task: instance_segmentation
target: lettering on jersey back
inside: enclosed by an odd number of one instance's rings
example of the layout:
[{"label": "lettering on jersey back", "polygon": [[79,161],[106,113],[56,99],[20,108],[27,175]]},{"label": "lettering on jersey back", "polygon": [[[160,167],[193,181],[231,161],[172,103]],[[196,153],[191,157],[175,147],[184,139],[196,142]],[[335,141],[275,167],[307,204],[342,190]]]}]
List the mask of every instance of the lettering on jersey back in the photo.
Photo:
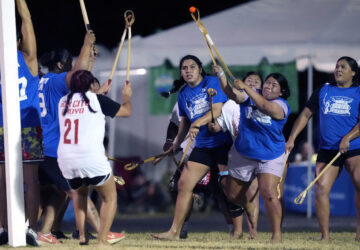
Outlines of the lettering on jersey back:
[{"label": "lettering on jersey back", "polygon": [[[70,102],[68,105],[68,110],[66,114],[69,115],[73,115],[80,114],[84,113],[85,109],[83,109],[89,105],[87,104],[86,104],[84,100],[72,100],[74,101],[70,101]],[[63,111],[65,109],[66,105],[66,100],[65,100],[61,102],[60,107]]]}]

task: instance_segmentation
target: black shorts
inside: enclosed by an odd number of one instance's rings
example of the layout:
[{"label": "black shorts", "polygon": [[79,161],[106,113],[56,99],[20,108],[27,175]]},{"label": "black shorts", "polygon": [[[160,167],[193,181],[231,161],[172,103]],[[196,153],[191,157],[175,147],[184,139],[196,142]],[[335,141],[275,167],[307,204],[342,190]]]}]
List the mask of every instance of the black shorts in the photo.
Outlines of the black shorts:
[{"label": "black shorts", "polygon": [[54,185],[64,191],[68,191],[71,189],[70,186],[67,181],[63,176],[58,164],[57,159],[57,158],[45,156],[45,157],[44,161],[40,163],[39,170],[39,180],[40,184],[44,186],[47,185]]},{"label": "black shorts", "polygon": [[[332,150],[320,149],[318,153],[317,160],[317,162],[323,162],[327,164],[328,163],[335,157],[338,152],[337,150]],[[335,162],[332,165],[336,167],[343,167],[346,159],[359,155],[360,155],[360,149],[353,149],[355,150],[350,150],[343,154],[339,156]]]},{"label": "black shorts", "polygon": [[75,190],[79,188],[83,185],[87,186],[91,185],[95,186],[99,186],[106,182],[109,178],[110,178],[111,174],[110,172],[109,174],[101,176],[98,176],[90,178],[89,177],[81,178],[79,177],[71,179],[67,179],[68,182],[71,188]]},{"label": "black shorts", "polygon": [[192,152],[188,160],[189,161],[191,161],[203,164],[208,166],[211,168],[217,168],[218,163],[219,164],[223,165],[227,165],[228,161],[228,153],[231,147],[231,145],[229,145],[225,144],[215,148],[201,148],[195,147]]}]

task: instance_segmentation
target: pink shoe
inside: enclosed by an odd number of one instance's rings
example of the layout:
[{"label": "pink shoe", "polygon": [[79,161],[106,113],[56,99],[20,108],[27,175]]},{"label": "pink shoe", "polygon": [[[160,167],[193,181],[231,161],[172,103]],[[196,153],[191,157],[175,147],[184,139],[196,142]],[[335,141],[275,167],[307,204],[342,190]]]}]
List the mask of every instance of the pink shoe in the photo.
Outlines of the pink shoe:
[{"label": "pink shoe", "polygon": [[107,239],[108,243],[113,244],[114,244],[125,238],[125,234],[123,233],[121,233],[109,232],[107,236]]},{"label": "pink shoe", "polygon": [[41,246],[42,243],[53,244],[62,244],[59,240],[55,239],[57,238],[55,237],[50,233],[50,234],[46,236],[46,235],[39,232],[37,235],[38,235],[38,239],[37,239]]}]

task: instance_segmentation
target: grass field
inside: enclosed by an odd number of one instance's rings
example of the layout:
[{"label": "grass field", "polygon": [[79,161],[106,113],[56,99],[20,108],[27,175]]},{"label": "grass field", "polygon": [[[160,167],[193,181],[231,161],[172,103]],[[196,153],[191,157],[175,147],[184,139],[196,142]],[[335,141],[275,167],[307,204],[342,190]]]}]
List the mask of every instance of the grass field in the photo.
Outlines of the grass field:
[{"label": "grass field", "polygon": [[[327,243],[318,241],[320,234],[312,232],[291,232],[283,234],[283,243],[271,245],[266,242],[270,239],[271,234],[260,232],[258,240],[247,240],[247,234],[245,233],[243,239],[233,240],[230,241],[228,233],[222,232],[199,233],[189,233],[188,239],[179,241],[165,241],[153,240],[148,233],[128,233],[125,239],[114,245],[100,249],[114,249],[118,248],[123,249],[360,249],[360,243],[354,241],[355,236],[355,232],[333,233],[331,235],[332,239]],[[67,240],[61,245],[46,245],[41,247],[41,249],[96,249],[96,241],[92,240],[88,246],[79,246],[78,241],[72,240]],[[10,248],[7,246],[2,246],[1,248]],[[28,248],[16,248],[19,249],[30,249]]]}]

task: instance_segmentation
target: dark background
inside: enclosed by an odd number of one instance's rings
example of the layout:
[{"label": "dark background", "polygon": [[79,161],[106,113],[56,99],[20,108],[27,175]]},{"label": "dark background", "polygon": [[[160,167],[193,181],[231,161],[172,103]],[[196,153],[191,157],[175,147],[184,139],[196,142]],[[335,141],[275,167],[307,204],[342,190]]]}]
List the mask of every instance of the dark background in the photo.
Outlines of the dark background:
[{"label": "dark background", "polygon": [[[135,15],[135,22],[132,27],[133,36],[138,35],[147,36],[166,29],[191,21],[193,21],[189,13],[189,7],[194,6],[200,10],[201,17],[244,3],[249,2],[249,0],[220,0],[216,1],[196,0],[174,0],[170,1],[158,0],[130,0],[126,1],[118,0],[85,0],[89,21],[95,33],[98,43],[110,48],[116,47],[120,41],[124,26],[124,19],[123,15],[126,10],[131,9]],[[28,5],[31,13],[37,39],[38,49],[38,55],[40,56],[46,51],[61,47],[68,49],[73,55],[78,55],[82,44],[85,31],[84,23],[79,2],[78,0],[27,0]]]}]

